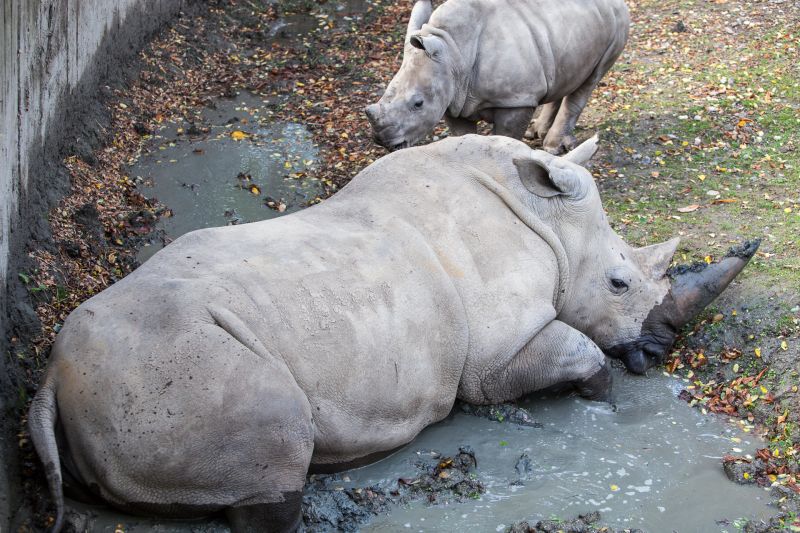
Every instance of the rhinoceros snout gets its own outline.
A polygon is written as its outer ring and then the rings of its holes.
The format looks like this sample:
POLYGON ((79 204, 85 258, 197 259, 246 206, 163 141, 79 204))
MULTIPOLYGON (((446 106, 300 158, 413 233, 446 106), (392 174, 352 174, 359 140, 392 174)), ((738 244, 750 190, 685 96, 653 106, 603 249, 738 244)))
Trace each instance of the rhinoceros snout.
POLYGON ((657 336, 651 334, 636 341, 617 345, 606 350, 606 355, 621 360, 628 371, 638 374, 645 374, 647 370, 662 363, 670 349, 674 340, 674 334, 669 334, 665 331, 661 331, 661 335, 657 336))
POLYGON ((643 350, 638 349, 627 353, 623 356, 621 358, 626 368, 631 372, 638 374, 645 374, 647 369, 654 365, 654 362, 648 359, 643 350))
POLYGON ((379 108, 378 104, 372 104, 365 107, 364 111, 369 121, 373 126, 377 125, 378 120, 379 116, 379 108))

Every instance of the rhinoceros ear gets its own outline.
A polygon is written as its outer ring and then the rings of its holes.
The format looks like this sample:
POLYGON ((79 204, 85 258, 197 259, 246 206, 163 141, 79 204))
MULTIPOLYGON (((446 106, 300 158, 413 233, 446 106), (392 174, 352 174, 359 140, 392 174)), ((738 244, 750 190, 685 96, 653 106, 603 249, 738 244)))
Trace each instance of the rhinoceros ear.
POLYGON ((408 41, 413 33, 421 29, 423 24, 427 23, 431 15, 432 9, 432 5, 430 0, 418 0, 413 6, 407 29, 406 37, 406 41, 408 41))
POLYGON ((652 279, 661 279, 665 274, 680 241, 677 237, 668 241, 661 243, 634 249, 633 252, 633 258, 640 267, 644 273, 652 279))
POLYGON ((531 193, 544 198, 549 198, 561 195, 565 195, 575 199, 583 198, 586 194, 586 186, 581 178, 577 173, 578 169, 566 164, 557 157, 541 151, 533 151, 531 158, 514 158, 513 162, 517 169, 519 177, 522 183, 531 193))
POLYGON ((433 35, 424 35, 418 31, 411 35, 408 42, 414 47, 422 50, 433 59, 439 57, 446 44, 440 37, 433 35))

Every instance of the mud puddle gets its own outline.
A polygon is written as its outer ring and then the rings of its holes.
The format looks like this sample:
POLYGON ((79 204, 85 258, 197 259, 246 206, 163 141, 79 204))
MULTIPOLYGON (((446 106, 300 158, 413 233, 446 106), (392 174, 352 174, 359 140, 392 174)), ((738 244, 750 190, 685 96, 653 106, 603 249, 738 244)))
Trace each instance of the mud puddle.
POLYGON ((645 378, 616 373, 617 410, 573 397, 535 398, 521 403, 543 427, 522 427, 457 413, 422 433, 409 447, 380 463, 349 473, 356 486, 388 481, 402 474, 417 450, 471 444, 478 458, 478 476, 487 489, 480 499, 455 505, 435 507, 418 502, 392 509, 388 516, 377 517, 362 530, 375 532, 396 531, 402 528, 418 531, 501 531, 516 521, 531 517, 572 517, 594 510, 601 511, 603 524, 620 528, 640 528, 646 531, 737 531, 732 522, 741 517, 766 518, 777 513, 767 505, 771 496, 761 487, 733 485, 724 475, 720 460, 723 455, 762 446, 758 439, 719 419, 689 408, 676 396, 685 383, 659 374, 645 378))
MULTIPOLYGON (((308 531, 349 530, 364 518, 363 507, 363 491, 372 491, 390 504, 372 505, 378 514, 360 526, 362 531, 503 531, 516 521, 532 518, 572 517, 599 509, 603 524, 619 528, 639 528, 648 532, 667 531, 694 532, 735 531, 737 518, 767 518, 775 514, 768 491, 757 487, 736 485, 725 478, 720 457, 761 446, 759 439, 714 416, 703 415, 675 397, 685 382, 661 375, 640 378, 616 372, 617 410, 570 396, 530 398, 521 404, 538 424, 519 425, 465 414, 458 405, 447 419, 425 430, 409 445, 381 462, 324 479, 319 476, 306 488, 305 509, 308 531), (411 495, 408 488, 420 479, 420 463, 435 465, 446 456, 454 457, 466 445, 478 464, 466 477, 481 483, 484 493, 467 492, 460 497, 419 494, 411 495), (341 493, 336 503, 313 493, 341 493), (322 516, 322 520, 308 524, 309 515, 322 516)), ((83 508, 89 530, 113 532, 121 524, 127 533, 150 531, 175 532, 226 532, 227 528, 222 520, 185 523, 134 519, 105 510, 83 508)))
POLYGON ((366 0, 343 0, 315 6, 315 14, 306 12, 307 7, 300 4, 293 7, 289 1, 283 9, 283 16, 273 23, 269 28, 268 37, 298 46, 315 30, 326 27, 330 21, 336 19, 338 23, 356 23, 362 19, 367 9, 372 7, 373 2, 366 0))
POLYGON ((154 225, 155 232, 149 243, 140 250, 137 259, 142 263, 165 244, 185 233, 202 228, 258 221, 297 211, 316 201, 323 188, 321 183, 306 173, 317 161, 318 151, 309 132, 300 124, 273 121, 270 117, 271 102, 249 93, 242 93, 233 99, 221 98, 214 101, 213 107, 204 109, 195 123, 165 124, 154 134, 146 151, 130 169, 130 176, 136 180, 140 192, 147 198, 156 198, 169 209, 154 225))

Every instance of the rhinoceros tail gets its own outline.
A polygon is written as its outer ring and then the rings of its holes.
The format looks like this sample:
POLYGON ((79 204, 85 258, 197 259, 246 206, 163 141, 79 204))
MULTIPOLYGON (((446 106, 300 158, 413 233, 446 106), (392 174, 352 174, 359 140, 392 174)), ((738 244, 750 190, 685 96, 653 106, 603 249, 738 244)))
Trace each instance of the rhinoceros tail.
POLYGON ((57 418, 57 407, 54 380, 50 371, 46 376, 42 385, 33 400, 28 415, 28 426, 33 443, 41 461, 43 463, 50 492, 56 506, 56 518, 52 528, 52 533, 58 533, 63 526, 64 512, 64 502, 60 461, 55 434, 55 425, 57 418))

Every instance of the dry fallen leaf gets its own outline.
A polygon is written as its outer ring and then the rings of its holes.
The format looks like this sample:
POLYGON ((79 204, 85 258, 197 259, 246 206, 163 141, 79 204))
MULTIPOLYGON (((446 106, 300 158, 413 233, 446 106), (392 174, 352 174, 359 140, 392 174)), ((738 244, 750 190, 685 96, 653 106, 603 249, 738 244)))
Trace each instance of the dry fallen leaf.
POLYGON ((230 135, 233 140, 238 140, 236 141, 242 140, 248 137, 248 134, 240 130, 233 130, 230 135))
POLYGON ((683 207, 677 209, 678 212, 683 213, 687 213, 695 211, 700 208, 700 205, 696 204, 691 204, 691 205, 683 207))

